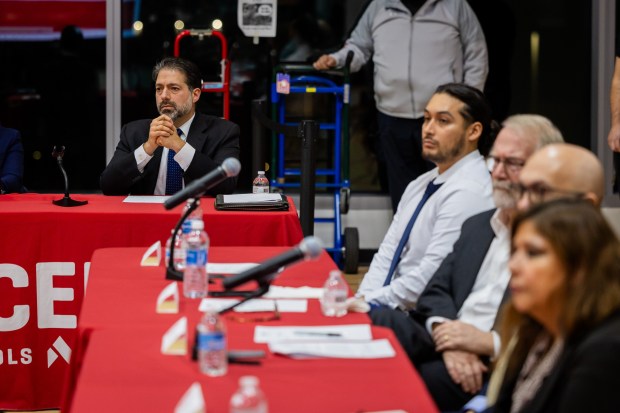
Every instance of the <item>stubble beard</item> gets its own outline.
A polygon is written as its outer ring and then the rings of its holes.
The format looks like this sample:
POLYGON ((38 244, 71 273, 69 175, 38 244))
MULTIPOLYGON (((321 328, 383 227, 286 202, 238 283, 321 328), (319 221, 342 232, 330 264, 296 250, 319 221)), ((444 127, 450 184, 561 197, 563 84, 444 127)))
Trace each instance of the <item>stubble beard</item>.
POLYGON ((423 158, 436 164, 446 163, 454 159, 462 153, 464 149, 466 141, 464 134, 451 148, 442 148, 437 141, 431 138, 423 138, 426 139, 430 139, 436 146, 438 150, 434 153, 428 153, 423 148, 422 154, 423 158))
POLYGON ((503 209, 516 209, 518 200, 514 193, 514 191, 511 187, 512 184, 508 181, 501 181, 493 180, 493 199, 496 207, 503 209))
POLYGON ((159 108, 159 113, 164 114, 170 117, 173 122, 189 113, 192 107, 192 102, 191 97, 184 103, 179 106, 174 101, 168 101, 160 103, 159 108), (165 105, 169 105, 175 107, 172 110, 168 109, 161 109, 165 105))

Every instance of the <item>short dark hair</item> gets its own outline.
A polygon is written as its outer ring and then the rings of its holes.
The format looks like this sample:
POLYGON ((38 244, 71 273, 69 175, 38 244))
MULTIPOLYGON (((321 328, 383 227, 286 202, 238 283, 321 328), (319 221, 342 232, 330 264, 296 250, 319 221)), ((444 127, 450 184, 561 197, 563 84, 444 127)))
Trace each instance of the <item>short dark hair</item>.
POLYGON ((460 113, 470 125, 475 122, 480 122, 482 126, 482 132, 478 142, 478 149, 483 156, 487 156, 493 144, 495 138, 501 126, 492 118, 492 112, 489 104, 483 93, 479 90, 471 86, 461 83, 447 83, 437 87, 435 94, 444 93, 449 95, 463 103, 463 107, 460 113))
POLYGON ((187 84, 190 90, 197 88, 201 89, 202 83, 200 71, 196 64, 188 60, 177 57, 166 57, 157 63, 154 67, 152 73, 152 78, 155 83, 159 73, 162 69, 180 71, 185 75, 187 84))

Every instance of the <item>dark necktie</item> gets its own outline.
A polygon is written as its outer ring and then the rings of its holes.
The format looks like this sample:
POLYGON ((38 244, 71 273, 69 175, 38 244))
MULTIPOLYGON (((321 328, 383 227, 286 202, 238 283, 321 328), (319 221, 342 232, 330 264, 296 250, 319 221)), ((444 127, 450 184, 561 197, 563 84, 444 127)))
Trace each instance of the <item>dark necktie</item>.
MULTIPOLYGON (((170 149, 168 150, 167 165, 167 173, 166 182, 165 195, 172 195, 181 190, 182 188, 183 171, 181 167, 174 159, 176 152, 170 149)), ((177 132, 180 137, 182 136, 182 130, 177 128, 177 132)))
POLYGON ((395 251, 389 271, 384 282, 383 286, 389 285, 392 279, 393 274, 401 259, 401 255, 405 245, 409 238, 413 226, 422 208, 429 198, 440 188, 442 184, 435 184, 431 181, 427 186, 425 191, 404 231, 400 241, 395 251))

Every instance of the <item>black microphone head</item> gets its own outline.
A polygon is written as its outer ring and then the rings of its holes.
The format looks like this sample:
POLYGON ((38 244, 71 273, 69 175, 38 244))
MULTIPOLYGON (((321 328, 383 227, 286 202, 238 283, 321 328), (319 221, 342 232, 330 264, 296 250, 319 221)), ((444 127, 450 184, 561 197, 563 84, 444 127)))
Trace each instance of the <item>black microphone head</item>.
POLYGON ((313 236, 308 236, 301 241, 299 245, 299 249, 303 252, 305 259, 317 259, 320 255, 323 250, 323 244, 320 239, 313 236))
POLYGON ((238 159, 231 157, 224 160, 221 165, 222 168, 226 174, 227 177, 233 177, 238 175, 240 171, 241 167, 241 165, 238 159))

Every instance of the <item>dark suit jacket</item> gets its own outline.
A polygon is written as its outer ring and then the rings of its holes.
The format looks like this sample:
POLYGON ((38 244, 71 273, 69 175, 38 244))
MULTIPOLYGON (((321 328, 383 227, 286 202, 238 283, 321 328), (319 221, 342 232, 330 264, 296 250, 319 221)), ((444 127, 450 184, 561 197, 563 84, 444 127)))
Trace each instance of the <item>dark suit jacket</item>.
POLYGON ((411 315, 423 324, 428 317, 439 316, 454 320, 464 302, 470 294, 482 264, 495 235, 490 224, 490 220, 496 209, 492 209, 473 216, 464 222, 459 239, 455 243, 452 251, 444 260, 433 276, 420 296, 417 303, 416 309, 411 315))
MULTIPOLYGON (((133 152, 148 139, 151 119, 143 119, 126 124, 121 131, 120 141, 110 162, 101 175, 100 179, 101 189, 105 195, 152 195, 155 189, 163 148, 157 148, 152 159, 148 162, 142 174, 138 170, 133 152)), ((194 157, 187 170, 184 174, 185 185, 215 169, 227 158, 233 157, 238 159, 240 151, 239 142, 240 129, 237 125, 229 121, 212 116, 196 113, 188 134, 186 142, 196 149, 194 157)), ((231 177, 206 192, 211 195, 232 193, 236 187, 236 177, 231 177)))
MULTIPOLYGON (((564 351, 550 375, 544 380, 539 390, 530 403, 521 410, 528 413, 575 413, 579 412, 616 413, 620 411, 620 312, 616 312, 595 328, 580 337, 568 341, 564 351)), ((509 412, 516 378, 508 378, 503 386, 493 412, 509 412)))
POLYGON ((3 193, 18 192, 25 192, 22 185, 23 175, 23 148, 19 131, 10 128, 0 127, 0 189, 3 193))

